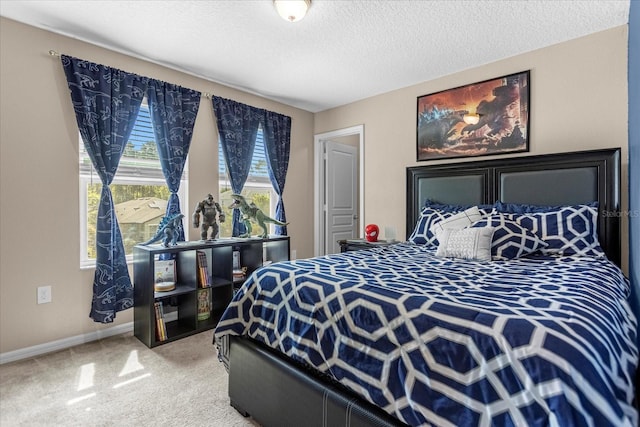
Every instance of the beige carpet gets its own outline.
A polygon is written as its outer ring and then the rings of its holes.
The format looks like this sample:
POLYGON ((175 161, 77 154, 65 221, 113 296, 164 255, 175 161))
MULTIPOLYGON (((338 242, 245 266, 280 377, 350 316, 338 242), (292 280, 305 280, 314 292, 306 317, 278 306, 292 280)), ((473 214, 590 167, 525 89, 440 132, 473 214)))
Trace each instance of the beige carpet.
POLYGON ((0 365, 0 426, 222 426, 226 427, 259 426, 250 419, 244 418, 230 406, 227 394, 228 377, 223 365, 218 362, 212 339, 213 330, 150 349, 129 333, 85 344, 65 350, 16 362, 0 365))

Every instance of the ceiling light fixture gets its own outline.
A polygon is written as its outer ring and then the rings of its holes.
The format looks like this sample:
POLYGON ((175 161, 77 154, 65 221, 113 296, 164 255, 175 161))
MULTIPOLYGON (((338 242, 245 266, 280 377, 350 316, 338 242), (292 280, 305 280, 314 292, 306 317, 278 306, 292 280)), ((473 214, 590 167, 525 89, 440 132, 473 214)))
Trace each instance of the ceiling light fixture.
POLYGON ((302 20, 306 14, 309 7, 311 3, 311 0, 274 0, 273 2, 276 9, 279 15, 284 19, 290 22, 296 22, 302 20))
POLYGON ((474 125, 478 123, 480 118, 480 115, 476 113, 468 113, 463 116, 463 118, 464 122, 468 124, 474 125))

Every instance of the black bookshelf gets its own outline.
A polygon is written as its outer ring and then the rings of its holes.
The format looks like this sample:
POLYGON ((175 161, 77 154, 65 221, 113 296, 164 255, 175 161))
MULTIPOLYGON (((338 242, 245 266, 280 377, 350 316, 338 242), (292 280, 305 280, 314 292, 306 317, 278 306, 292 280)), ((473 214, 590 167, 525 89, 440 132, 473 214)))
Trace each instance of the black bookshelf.
POLYGON ((265 239, 258 238, 240 239, 220 239, 212 241, 181 242, 175 246, 165 247, 161 245, 134 246, 134 335, 148 347, 153 347, 183 338, 215 327, 232 298, 235 290, 251 273, 265 264, 289 260, 290 248, 289 236, 276 236, 265 239), (156 263, 173 260, 174 267, 174 289, 160 292, 154 289, 156 278, 156 263), (234 253, 239 256, 240 268, 244 274, 241 279, 234 273, 234 253), (159 323, 156 307, 161 305, 163 314, 159 323))

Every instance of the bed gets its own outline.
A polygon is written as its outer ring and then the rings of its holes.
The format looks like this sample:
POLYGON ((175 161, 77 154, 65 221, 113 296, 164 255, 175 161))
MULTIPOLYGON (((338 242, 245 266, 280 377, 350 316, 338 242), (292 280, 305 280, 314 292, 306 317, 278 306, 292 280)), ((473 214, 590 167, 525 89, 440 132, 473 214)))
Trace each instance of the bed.
POLYGON ((620 270, 620 150, 601 150, 407 168, 407 242, 366 250, 273 264, 254 272, 235 296, 215 330, 214 340, 220 360, 229 368, 229 401, 237 410, 265 426, 524 425, 637 425, 638 415, 634 405, 634 380, 638 362, 637 321, 628 302, 630 285, 620 270))

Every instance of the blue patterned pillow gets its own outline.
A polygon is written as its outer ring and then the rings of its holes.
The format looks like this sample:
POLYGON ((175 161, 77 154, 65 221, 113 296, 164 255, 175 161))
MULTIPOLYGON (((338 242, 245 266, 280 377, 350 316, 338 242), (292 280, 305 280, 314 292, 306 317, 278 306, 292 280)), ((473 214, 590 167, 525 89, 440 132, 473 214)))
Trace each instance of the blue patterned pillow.
MULTIPOLYGON (((572 255, 602 257, 606 256, 599 244, 597 232, 597 218, 598 214, 597 203, 571 206, 558 206, 538 207, 527 205, 522 205, 518 213, 503 214, 508 218, 513 220, 522 226, 530 230, 547 243, 547 247, 542 249, 542 253, 548 255, 556 254, 566 256, 572 255)), ((518 211, 518 205, 497 203, 497 210, 507 210, 518 211)))
POLYGON ((435 247, 438 245, 438 241, 435 235, 430 230, 433 223, 438 222, 454 215, 454 213, 444 211, 427 206, 425 206, 421 212, 420 217, 417 222, 413 232, 407 240, 416 244, 425 245, 429 247, 435 247))
POLYGON ((497 214, 493 214, 474 223, 471 227, 475 228, 480 227, 493 227, 495 230, 493 235, 491 251, 493 260, 509 260, 519 258, 535 252, 547 246, 539 237, 527 229, 521 226, 516 222, 503 215, 497 214))

